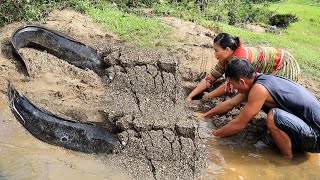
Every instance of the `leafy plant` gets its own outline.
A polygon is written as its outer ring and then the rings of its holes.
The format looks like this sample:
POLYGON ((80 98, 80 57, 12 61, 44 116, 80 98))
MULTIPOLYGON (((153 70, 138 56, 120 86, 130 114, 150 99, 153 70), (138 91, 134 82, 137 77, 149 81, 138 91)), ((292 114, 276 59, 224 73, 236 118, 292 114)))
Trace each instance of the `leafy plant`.
POLYGON ((56 7, 57 4, 53 1, 45 0, 40 1, 24 0, 5 0, 1 2, 0 7, 0 25, 2 25, 16 21, 24 20, 27 21, 39 20, 43 18, 46 14, 46 11, 51 8, 56 7))
POLYGON ((284 28, 288 27, 291 22, 296 22, 298 21, 298 17, 292 14, 278 14, 271 16, 269 19, 269 24, 273 26, 276 26, 280 28, 284 28))
POLYGON ((171 33, 170 28, 158 21, 147 17, 143 17, 132 14, 126 13, 116 9, 107 4, 105 4, 102 9, 91 6, 87 9, 87 13, 89 14, 99 23, 106 29, 115 33, 119 35, 126 41, 133 42, 141 46, 154 46, 152 47, 160 46, 167 43, 165 37, 171 33))

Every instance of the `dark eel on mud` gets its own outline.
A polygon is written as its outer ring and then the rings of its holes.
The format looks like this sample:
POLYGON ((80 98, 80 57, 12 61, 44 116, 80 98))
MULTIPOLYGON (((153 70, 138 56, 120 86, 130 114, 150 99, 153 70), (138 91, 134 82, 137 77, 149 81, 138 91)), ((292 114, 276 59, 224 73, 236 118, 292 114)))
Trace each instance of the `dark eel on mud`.
MULTIPOLYGON (((91 123, 85 123, 75 120, 65 119, 49 112, 34 105, 25 97, 20 95, 9 81, 8 92, 10 107, 14 115, 27 130, 37 138, 50 144, 64 147, 70 149, 84 152, 95 153, 109 153, 115 150, 119 150, 121 146, 117 136, 101 126, 91 123)), ((84 69, 88 68, 97 72, 102 69, 102 62, 100 57, 95 50, 82 43, 77 41, 70 37, 59 32, 39 26, 29 25, 17 29, 13 34, 11 40, 14 49, 25 64, 23 57, 19 53, 19 49, 25 47, 35 47, 47 50, 47 52, 52 54, 80 68, 84 69)), ((30 75, 28 67, 26 65, 28 75, 30 75)))
POLYGON ((52 54, 80 68, 85 69, 87 68, 99 73, 99 71, 103 65, 101 58, 96 51, 96 50, 60 32, 46 28, 41 26, 32 25, 28 25, 19 28, 14 32, 11 38, 11 42, 13 46, 15 51, 20 57, 23 61, 27 69, 28 75, 30 75, 30 72, 23 58, 19 52, 19 49, 25 47, 37 47, 43 49, 52 54))
POLYGON ((101 126, 90 123, 83 123, 76 120, 66 119, 53 114, 32 104, 26 97, 20 95, 9 81, 8 89, 8 93, 10 108, 14 115, 25 128, 33 135, 37 138, 50 144, 61 146, 70 149, 90 153, 110 153, 117 149, 121 148, 120 142, 116 136, 101 126))

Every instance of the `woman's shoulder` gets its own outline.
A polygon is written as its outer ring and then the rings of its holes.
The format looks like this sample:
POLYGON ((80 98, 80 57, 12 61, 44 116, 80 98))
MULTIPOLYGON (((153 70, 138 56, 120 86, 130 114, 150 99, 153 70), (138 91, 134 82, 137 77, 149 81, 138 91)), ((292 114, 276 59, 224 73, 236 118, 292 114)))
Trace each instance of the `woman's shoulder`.
POLYGON ((258 45, 254 47, 246 47, 249 49, 255 49, 270 50, 277 50, 280 51, 278 50, 282 51, 286 51, 283 49, 278 47, 266 46, 258 45))
POLYGON ((239 57, 246 57, 247 51, 247 47, 244 47, 243 45, 239 47, 235 50, 234 55, 234 56, 239 57))
POLYGON ((288 52, 287 50, 277 47, 267 46, 263 46, 257 45, 259 46, 251 47, 245 47, 244 49, 247 51, 255 52, 260 53, 258 52, 263 53, 277 53, 288 52))

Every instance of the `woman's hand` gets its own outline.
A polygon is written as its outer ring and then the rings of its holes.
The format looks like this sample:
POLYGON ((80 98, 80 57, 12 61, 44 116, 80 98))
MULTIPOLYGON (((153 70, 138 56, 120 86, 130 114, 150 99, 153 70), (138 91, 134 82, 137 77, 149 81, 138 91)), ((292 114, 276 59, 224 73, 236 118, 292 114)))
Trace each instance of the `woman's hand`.
POLYGON ((202 98, 204 100, 208 100, 212 97, 211 96, 209 92, 204 92, 204 94, 202 98))

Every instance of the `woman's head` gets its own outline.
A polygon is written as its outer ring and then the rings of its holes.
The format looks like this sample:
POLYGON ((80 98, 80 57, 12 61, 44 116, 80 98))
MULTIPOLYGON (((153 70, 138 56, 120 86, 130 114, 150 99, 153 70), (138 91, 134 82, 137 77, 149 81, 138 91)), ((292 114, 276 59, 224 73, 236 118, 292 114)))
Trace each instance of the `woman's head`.
POLYGON ((214 39, 214 46, 213 46, 215 53, 216 58, 219 60, 228 60, 232 58, 233 56, 233 54, 236 49, 241 46, 241 42, 239 37, 233 37, 232 35, 225 33, 219 33, 214 39))

